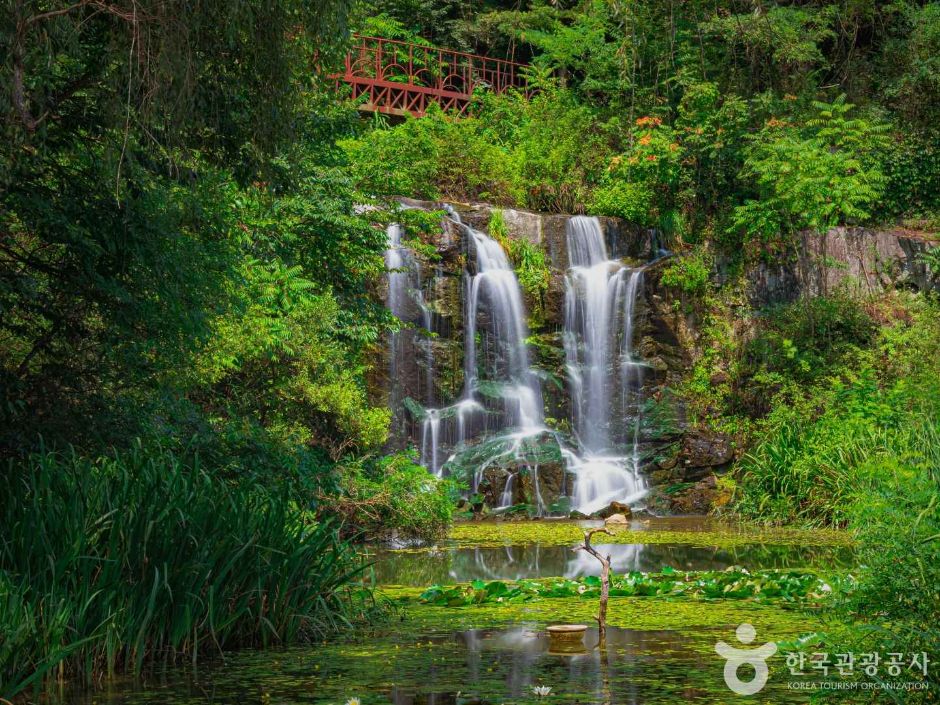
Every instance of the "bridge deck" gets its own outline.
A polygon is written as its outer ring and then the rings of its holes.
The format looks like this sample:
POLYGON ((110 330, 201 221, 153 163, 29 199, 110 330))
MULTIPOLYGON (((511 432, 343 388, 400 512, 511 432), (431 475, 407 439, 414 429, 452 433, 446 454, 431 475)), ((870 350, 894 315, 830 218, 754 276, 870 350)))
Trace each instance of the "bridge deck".
POLYGON ((383 38, 358 36, 356 45, 346 55, 344 72, 333 77, 350 85, 353 99, 364 99, 360 106, 362 110, 387 114, 423 116, 431 102, 437 103, 446 111, 465 112, 477 87, 485 87, 499 94, 514 88, 528 95, 529 90, 521 70, 525 65, 514 62, 383 38))

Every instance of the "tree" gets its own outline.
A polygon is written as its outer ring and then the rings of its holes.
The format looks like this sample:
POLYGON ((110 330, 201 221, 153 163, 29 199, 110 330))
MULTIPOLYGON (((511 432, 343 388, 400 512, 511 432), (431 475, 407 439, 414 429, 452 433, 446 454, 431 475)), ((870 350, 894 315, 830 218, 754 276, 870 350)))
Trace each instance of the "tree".
POLYGON ((883 192, 885 179, 877 159, 878 151, 887 147, 886 125, 850 115, 854 107, 843 94, 831 103, 813 102, 815 114, 802 124, 770 118, 755 139, 745 163, 741 178, 754 180, 758 197, 736 208, 732 228, 755 238, 771 238, 779 233, 807 229, 823 232, 836 225, 866 220, 883 192))

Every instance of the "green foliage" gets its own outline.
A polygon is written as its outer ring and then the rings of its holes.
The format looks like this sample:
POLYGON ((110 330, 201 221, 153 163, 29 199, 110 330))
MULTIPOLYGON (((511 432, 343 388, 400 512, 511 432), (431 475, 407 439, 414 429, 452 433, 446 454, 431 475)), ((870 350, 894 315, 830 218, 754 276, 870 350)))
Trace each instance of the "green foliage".
MULTIPOLYGON (((804 7, 775 5, 742 14, 721 13, 704 23, 701 29, 727 43, 730 48, 743 50, 765 82, 782 82, 783 87, 794 89, 804 87, 807 80, 806 67, 821 67, 827 64, 824 45, 838 36, 834 26, 837 15, 837 7, 821 3, 804 7)), ((758 79, 752 72, 752 80, 758 79)))
MULTIPOLYGON (((935 304, 914 300, 906 314, 912 318, 910 324, 902 320, 882 329, 875 346, 885 357, 838 358, 840 374, 813 387, 803 383, 782 386, 754 449, 742 460, 736 507, 741 514, 779 522, 796 520, 845 526, 852 519, 857 501, 867 502, 860 487, 877 479, 869 469, 899 462, 917 467, 932 460, 937 451, 937 373, 938 334, 935 304)), ((892 473, 883 473, 877 492, 896 492, 892 473)), ((807 380, 822 374, 798 364, 793 372, 797 379, 807 380)), ((809 356, 810 365, 824 365, 827 359, 809 356)))
POLYGON ((542 92, 529 102, 521 104, 517 110, 519 115, 506 142, 511 146, 511 157, 517 176, 517 182, 525 194, 525 205, 535 210, 555 212, 580 212, 589 199, 590 190, 600 179, 610 153, 607 137, 595 111, 590 106, 578 103, 568 91, 553 90, 542 92))
POLYGON ((422 539, 430 541, 442 538, 450 525, 457 488, 451 481, 439 479, 429 474, 426 468, 416 464, 411 454, 399 453, 376 460, 366 459, 344 469, 342 494, 322 504, 319 510, 323 516, 338 517, 344 533, 353 535, 362 533, 372 538, 422 539))
POLYGON ((836 295, 828 297, 816 297, 809 300, 782 306, 768 313, 761 330, 745 347, 742 374, 753 378, 753 382, 760 388, 759 394, 766 396, 768 391, 766 384, 778 386, 769 390, 771 395, 787 382, 791 381, 801 384, 817 381, 848 365, 852 365, 860 353, 874 342, 877 331, 875 322, 858 300, 836 295))
MULTIPOLYGON (((611 597, 684 597, 711 599, 752 599, 756 601, 779 600, 790 602, 819 601, 832 591, 832 586, 816 574, 807 572, 766 570, 753 573, 739 567, 731 567, 723 571, 707 571, 689 572, 677 571, 668 566, 658 573, 644 573, 632 571, 623 576, 611 576, 609 592, 611 597)), ((477 580, 467 585, 445 586, 433 585, 421 594, 420 601, 434 605, 452 607, 488 603, 516 603, 541 598, 566 598, 597 599, 600 593, 600 578, 595 575, 577 579, 520 580, 513 583, 477 580)))
POLYGON ((687 295, 695 297, 704 295, 708 291, 712 265, 706 252, 701 249, 696 249, 690 253, 676 258, 663 270, 661 280, 663 285, 675 288, 687 295))
POLYGON ((423 119, 410 119, 393 127, 381 123, 360 138, 343 142, 352 164, 352 171, 359 189, 370 195, 402 195, 418 198, 435 199, 444 197, 460 201, 480 199, 501 203, 515 203, 518 196, 504 150, 482 136, 483 124, 474 118, 460 119, 446 115, 434 105, 423 119))
POLYGON ((940 108, 940 35, 940 9, 934 2, 918 7, 915 3, 901 6, 900 18, 904 27, 886 43, 883 62, 879 68, 886 74, 885 94, 907 121, 913 121, 918 127, 930 129, 936 127, 940 108))
POLYGON ((649 224, 652 205, 652 194, 644 184, 632 183, 610 177, 602 181, 593 194, 590 209, 594 213, 623 218, 634 223, 649 224))
POLYGON ((529 63, 525 73, 538 95, 527 104, 513 97, 482 94, 475 113, 484 121, 481 131, 513 158, 514 203, 544 210, 576 212, 584 208, 670 229, 694 242, 706 235, 737 248, 741 231, 768 240, 781 230, 808 227, 820 229, 835 222, 860 222, 881 216, 881 197, 888 215, 906 213, 933 199, 933 162, 927 153, 921 158, 914 145, 936 146, 939 14, 934 4, 901 3, 849 5, 827 2, 749 7, 695 1, 678 6, 646 0, 624 4, 593 2, 576 4, 533 2, 512 5, 502 0, 482 5, 424 0, 369 0, 358 20, 364 30, 428 39, 452 47, 529 63), (679 168, 675 178, 642 179, 610 159, 619 153, 625 162, 638 150, 637 120, 659 119, 662 132, 671 131, 679 168), (900 150, 888 149, 879 136, 882 122, 894 123, 900 150), (833 85, 846 94, 845 105, 814 103, 833 85), (850 102, 865 106, 866 119, 848 117, 842 109, 850 102), (758 139, 748 148, 746 136, 759 131, 758 139), (853 143, 852 132, 865 133, 853 143))
POLYGON ((806 228, 822 233, 839 224, 869 219, 872 208, 880 199, 884 189, 885 176, 874 158, 879 150, 886 148, 885 125, 849 115, 854 106, 842 95, 830 103, 814 102, 815 115, 800 126, 776 119, 770 119, 757 137, 745 163, 745 175, 754 178, 759 188, 759 199, 748 201, 736 209, 733 228, 742 230, 751 238, 768 240, 779 234, 806 228))
MULTIPOLYGON (((940 643, 940 629, 937 625, 937 616, 940 612, 940 521, 937 487, 940 482, 940 426, 919 431, 934 435, 927 442, 930 448, 924 455, 889 457, 860 467, 858 499, 850 507, 850 521, 858 536, 862 563, 857 586, 837 608, 836 613, 859 624, 851 634, 832 646, 860 651, 876 649, 885 652, 934 653, 940 643)), ((932 668, 927 678, 932 689, 938 686, 938 675, 932 668)), ((912 677, 922 679, 923 675, 915 672, 912 677)))
POLYGON ((605 139, 590 110, 576 104, 566 92, 553 90, 528 101, 518 96, 481 95, 477 115, 465 119, 448 116, 434 107, 420 120, 410 119, 393 127, 381 124, 361 137, 343 143, 351 161, 358 188, 370 195, 404 195, 428 199, 444 198, 460 201, 483 200, 510 206, 524 205, 539 210, 570 212, 582 209, 591 185, 599 178, 606 155, 605 139))
POLYGON ((173 455, 135 451, 91 461, 72 455, 42 454, 5 467, 5 519, 0 529, 0 634, 0 698, 39 684, 51 670, 89 680, 101 672, 136 671, 152 658, 187 659, 232 648, 308 641, 321 638, 373 609, 370 592, 346 585, 361 569, 355 554, 328 524, 311 525, 289 496, 247 484, 231 485, 209 475, 196 464, 182 465, 173 455))
POLYGON ((881 206, 887 216, 910 215, 916 217, 930 216, 940 211, 940 132, 935 130, 912 133, 895 128, 894 140, 890 150, 884 154, 883 167, 887 181, 881 206))
POLYGON ((489 234, 498 241, 505 251, 516 272, 519 283, 538 311, 541 310, 544 295, 547 291, 551 275, 547 259, 543 250, 526 239, 518 237, 510 237, 505 222, 503 212, 498 209, 493 209, 488 227, 489 234))

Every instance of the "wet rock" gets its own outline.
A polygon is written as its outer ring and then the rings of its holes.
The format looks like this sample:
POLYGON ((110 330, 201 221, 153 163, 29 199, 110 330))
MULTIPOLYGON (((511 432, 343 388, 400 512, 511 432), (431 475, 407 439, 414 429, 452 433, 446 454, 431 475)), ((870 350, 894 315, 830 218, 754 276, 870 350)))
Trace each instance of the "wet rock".
POLYGON ((503 506, 507 483, 511 483, 509 492, 512 505, 523 504, 548 508, 569 493, 567 474, 556 437, 548 431, 519 441, 510 436, 492 438, 467 448, 451 461, 454 467, 462 467, 465 473, 475 473, 474 468, 485 466, 477 492, 485 497, 487 505, 492 507, 503 506))
POLYGON ((726 371, 719 371, 711 375, 709 382, 711 386, 715 387, 729 382, 730 378, 726 371))
POLYGON ((596 513, 596 518, 606 519, 616 515, 622 515, 627 518, 631 518, 632 512, 630 506, 624 503, 613 501, 605 508, 596 513))
POLYGON ((512 477, 512 473, 501 467, 489 467, 484 470, 483 475, 483 480, 478 492, 482 495, 487 506, 494 507, 502 506, 502 501, 506 486, 512 477))
POLYGON ((720 467, 730 463, 734 457, 732 439, 728 435, 707 431, 697 431, 686 434, 682 441, 679 465, 686 480, 700 479, 711 468, 720 467))
POLYGON ((648 498, 649 507, 653 510, 664 514, 677 515, 700 515, 709 514, 729 503, 731 498, 731 490, 726 486, 722 486, 714 474, 710 474, 695 483, 686 483, 668 488, 657 488, 648 498))
POLYGON ((613 515, 605 519, 605 526, 616 525, 625 525, 629 523, 627 517, 622 514, 613 514, 613 515))
POLYGON ((572 510, 569 514, 569 518, 575 520, 587 520, 591 518, 587 515, 577 510, 572 510))
POLYGON ((523 495, 528 504, 536 505, 541 504, 547 507, 557 502, 567 494, 566 479, 566 471, 562 462, 549 462, 537 466, 523 473, 521 482, 523 495))

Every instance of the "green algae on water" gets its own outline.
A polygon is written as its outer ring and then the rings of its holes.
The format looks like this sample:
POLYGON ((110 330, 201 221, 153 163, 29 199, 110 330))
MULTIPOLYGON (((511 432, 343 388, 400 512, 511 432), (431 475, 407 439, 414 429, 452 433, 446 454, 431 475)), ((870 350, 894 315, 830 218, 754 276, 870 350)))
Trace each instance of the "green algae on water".
MULTIPOLYGON (((611 528, 612 535, 603 537, 603 544, 678 544, 702 547, 729 548, 758 544, 801 546, 851 546, 854 540, 848 532, 831 530, 757 527, 753 525, 712 522, 705 523, 702 530, 687 530, 644 528, 636 522, 622 529, 611 528)), ((533 521, 507 522, 486 521, 457 523, 452 527, 446 544, 456 547, 487 547, 530 544, 551 545, 573 545, 582 541, 585 527, 596 523, 569 521, 533 521)))

